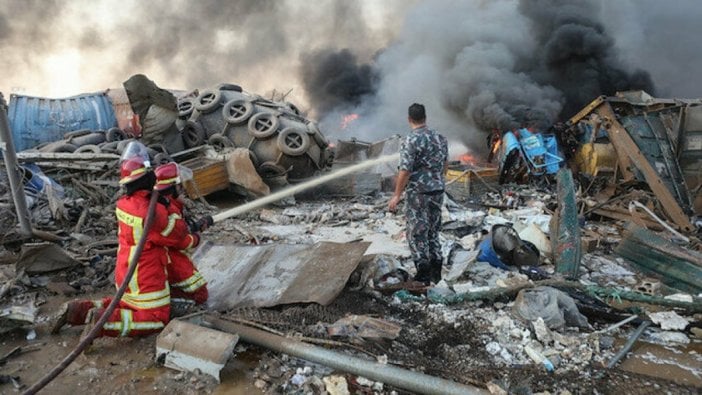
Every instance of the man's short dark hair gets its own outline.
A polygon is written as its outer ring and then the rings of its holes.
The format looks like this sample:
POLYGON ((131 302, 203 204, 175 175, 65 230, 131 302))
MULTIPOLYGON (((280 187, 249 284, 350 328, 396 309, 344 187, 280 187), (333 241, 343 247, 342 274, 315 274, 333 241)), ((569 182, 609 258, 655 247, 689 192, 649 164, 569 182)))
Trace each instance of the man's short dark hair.
POLYGON ((414 103, 409 107, 408 111, 408 115, 411 120, 415 122, 422 122, 426 120, 426 114, 424 105, 416 103, 414 103))

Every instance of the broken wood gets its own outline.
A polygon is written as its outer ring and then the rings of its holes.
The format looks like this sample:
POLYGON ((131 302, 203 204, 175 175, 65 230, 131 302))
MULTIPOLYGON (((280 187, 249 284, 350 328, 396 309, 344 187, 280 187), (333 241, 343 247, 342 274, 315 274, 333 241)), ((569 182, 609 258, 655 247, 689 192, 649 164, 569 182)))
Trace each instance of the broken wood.
POLYGON ((103 161, 118 160, 120 155, 105 153, 66 153, 38 152, 32 152, 25 151, 17 153, 17 157, 20 162, 54 161, 66 161, 67 163, 84 160, 93 162, 96 161, 103 161))
POLYGON ((606 104, 598 107, 597 111, 602 117, 606 119, 605 126, 609 132, 608 135, 619 155, 620 161, 624 158, 628 159, 631 165, 636 167, 643 175, 649 186, 660 202, 666 213, 675 224, 685 231, 693 231, 694 229, 687 215, 683 210, 679 203, 648 160, 639 149, 636 143, 629 134, 627 130, 619 123, 610 105, 606 104))

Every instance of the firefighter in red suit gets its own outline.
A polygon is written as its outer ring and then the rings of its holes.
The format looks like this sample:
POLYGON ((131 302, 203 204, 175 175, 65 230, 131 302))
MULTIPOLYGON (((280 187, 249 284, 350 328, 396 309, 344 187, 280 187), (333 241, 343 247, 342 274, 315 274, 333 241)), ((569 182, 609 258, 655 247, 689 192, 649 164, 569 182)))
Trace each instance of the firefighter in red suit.
MULTIPOLYGON (((189 246, 185 249, 167 248, 169 262, 167 266, 168 280, 171 290, 173 301, 180 299, 192 300, 197 304, 202 304, 206 302, 208 297, 208 292, 205 280, 195 267, 187 252, 192 246, 189 246)), ((203 231, 213 223, 212 217, 207 216, 194 223, 187 221, 184 212, 182 197, 181 175, 182 169, 175 163, 171 162, 162 165, 155 169, 156 181, 155 188, 166 201, 164 202, 170 215, 175 215, 179 226, 186 227, 196 234, 203 231)))
MULTIPOLYGON (((169 212, 164 205, 157 203, 152 227, 148 231, 144 248, 138 260, 136 269, 123 296, 99 334, 101 336, 142 336, 158 332, 168 323, 170 314, 170 290, 167 277, 168 248, 179 250, 199 244, 199 236, 189 234, 186 225, 179 221, 177 215, 169 212)), ((120 165, 120 183, 126 190, 126 194, 117 201, 116 206, 119 245, 115 270, 116 288, 122 284, 138 242, 143 232, 148 210, 149 202, 155 183, 155 174, 151 171, 146 147, 138 142, 131 142, 122 154, 120 165)), ((64 324, 78 325, 87 324, 84 334, 92 327, 105 310, 113 298, 107 297, 100 300, 80 300, 67 303, 53 325, 51 333, 57 333, 64 324)))

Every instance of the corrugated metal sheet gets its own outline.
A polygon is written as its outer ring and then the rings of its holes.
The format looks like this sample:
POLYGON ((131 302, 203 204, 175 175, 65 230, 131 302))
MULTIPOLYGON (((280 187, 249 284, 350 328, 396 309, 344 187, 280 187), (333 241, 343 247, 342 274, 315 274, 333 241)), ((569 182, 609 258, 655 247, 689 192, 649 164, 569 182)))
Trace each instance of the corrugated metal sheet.
POLYGON ((111 101, 105 92, 86 94, 66 98, 52 99, 11 94, 8 115, 15 147, 19 151, 31 148, 45 142, 60 140, 66 132, 83 129, 100 130, 106 130, 117 125, 111 101))

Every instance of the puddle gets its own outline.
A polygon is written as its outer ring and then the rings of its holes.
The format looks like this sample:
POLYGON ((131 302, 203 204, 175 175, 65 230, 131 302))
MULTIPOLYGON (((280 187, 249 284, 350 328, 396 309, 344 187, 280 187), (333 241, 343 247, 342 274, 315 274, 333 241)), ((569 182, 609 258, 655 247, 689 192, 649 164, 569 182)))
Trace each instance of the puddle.
MULTIPOLYGON (((637 342, 628 356, 619 366, 623 370, 661 378, 685 385, 702 386, 702 343, 692 343, 685 347, 670 347, 644 342, 637 342)), ((620 341, 617 347, 621 347, 625 341, 620 341)))
POLYGON ((256 368, 261 357, 261 353, 253 350, 248 350, 241 353, 237 353, 233 359, 228 362, 220 372, 221 383, 216 388, 213 392, 213 395, 238 395, 263 394, 264 392, 254 386, 254 369, 256 368))

